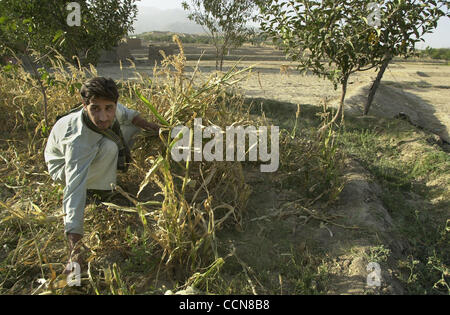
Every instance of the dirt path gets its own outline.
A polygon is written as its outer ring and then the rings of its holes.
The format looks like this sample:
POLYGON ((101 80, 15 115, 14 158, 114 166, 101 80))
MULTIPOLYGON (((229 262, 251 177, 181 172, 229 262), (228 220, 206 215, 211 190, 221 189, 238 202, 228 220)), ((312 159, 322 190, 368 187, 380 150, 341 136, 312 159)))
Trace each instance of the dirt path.
MULTIPOLYGON (((446 141, 450 143, 450 67, 442 65, 432 65, 412 63, 399 63, 390 65, 383 78, 382 83, 375 97, 371 110, 368 114, 392 118, 400 112, 407 114, 413 123, 438 135, 446 141)), ((302 76, 291 71, 289 75, 264 71, 260 71, 251 79, 242 84, 242 88, 249 97, 259 97, 297 104, 307 104, 318 105, 323 99, 327 98, 332 106, 337 106, 340 96, 340 90, 334 90, 330 82, 310 75, 302 76)), ((356 73, 350 78, 346 101, 346 108, 349 113, 360 116, 372 81, 376 75, 375 71, 356 73)))

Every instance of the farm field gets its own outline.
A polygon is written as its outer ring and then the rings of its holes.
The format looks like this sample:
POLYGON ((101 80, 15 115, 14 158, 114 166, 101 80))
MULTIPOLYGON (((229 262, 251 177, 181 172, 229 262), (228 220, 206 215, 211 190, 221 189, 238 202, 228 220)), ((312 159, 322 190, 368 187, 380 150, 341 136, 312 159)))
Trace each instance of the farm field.
MULTIPOLYGON (((40 103, 28 106, 31 100, 39 99, 38 90, 12 81, 5 75, 0 84, 10 96, 22 91, 21 97, 0 98, 0 105, 10 108, 0 113, 6 117, 1 141, 0 170, 0 233, 3 246, 0 250, 0 294, 159 294, 178 293, 267 295, 324 294, 449 294, 450 228, 450 67, 442 63, 396 61, 387 69, 368 117, 360 116, 365 96, 376 73, 369 71, 352 75, 347 93, 345 124, 333 130, 321 140, 315 132, 336 104, 340 94, 329 82, 309 74, 300 76, 282 53, 267 47, 246 46, 232 52, 224 64, 224 73, 236 66, 237 70, 252 67, 251 71, 239 73, 239 83, 214 89, 201 83, 216 73, 211 46, 184 45, 186 60, 184 74, 187 79, 195 75, 200 90, 212 91, 177 113, 182 119, 189 120, 203 112, 224 123, 244 122, 259 125, 275 125, 280 127, 280 167, 275 173, 261 173, 258 163, 194 164, 184 178, 163 168, 153 182, 147 180, 146 172, 150 169, 163 147, 156 139, 141 138, 134 152, 135 163, 129 173, 120 176, 119 183, 127 194, 100 205, 93 203, 86 209, 87 233, 84 241, 91 249, 89 274, 84 274, 81 288, 44 287, 44 283, 56 284, 66 256, 61 223, 60 203, 63 189, 49 180, 41 154, 46 138, 41 134, 40 103), (218 196, 229 204, 211 217, 211 200, 218 196), (189 248, 189 237, 204 229, 206 236, 189 248), (181 212, 172 221, 161 209, 169 213, 170 207, 181 212), (182 186, 184 200, 167 187, 182 186), (161 203, 163 208, 144 208, 147 202, 161 203), (403 111, 411 121, 393 118, 403 111), (186 207, 186 199, 205 198, 186 207), (181 216, 193 215, 180 224, 181 216), (181 237, 172 243, 175 234, 181 237)), ((142 111, 154 120, 151 113, 132 92, 135 83, 150 101, 163 112, 184 95, 176 94, 177 87, 184 86, 187 96, 200 94, 180 83, 175 71, 156 69, 145 61, 145 50, 135 50, 135 64, 99 64, 94 73, 120 81, 123 104, 142 111)), ((68 93, 70 81, 64 88, 49 87, 51 117, 71 106, 60 101, 76 102, 76 95, 68 93)), ((77 73, 75 82, 85 78, 77 73)))
MULTIPOLYGON (((370 114, 388 118, 392 118, 400 112, 405 112, 415 124, 427 129, 443 138, 446 142, 450 142, 450 86, 449 82, 450 74, 450 67, 444 63, 416 61, 396 61, 391 64, 383 77, 381 86, 376 95, 370 114)), ((249 46, 234 50, 224 62, 224 72, 234 66, 238 69, 253 67, 247 79, 240 83, 240 87, 245 96, 251 98, 261 98, 294 104, 320 105, 326 98, 331 106, 336 105, 340 96, 340 89, 334 90, 332 84, 327 80, 308 74, 299 74, 294 64, 285 58, 282 52, 269 47, 260 48, 249 46), (284 71, 280 71, 280 67, 284 67, 284 71)), ((361 108, 371 84, 376 76, 376 70, 354 73, 349 82, 346 100, 346 109, 356 115, 362 114, 361 108)), ((186 75, 190 76, 197 65, 200 73, 207 75, 215 70, 214 52, 212 46, 188 44, 185 46, 186 64, 186 75)), ((152 75, 153 69, 152 65, 146 65, 144 55, 146 50, 134 50, 133 54, 138 62, 132 67, 123 65, 121 70, 119 65, 102 65, 98 67, 98 73, 118 80, 137 79, 136 73, 152 75)))

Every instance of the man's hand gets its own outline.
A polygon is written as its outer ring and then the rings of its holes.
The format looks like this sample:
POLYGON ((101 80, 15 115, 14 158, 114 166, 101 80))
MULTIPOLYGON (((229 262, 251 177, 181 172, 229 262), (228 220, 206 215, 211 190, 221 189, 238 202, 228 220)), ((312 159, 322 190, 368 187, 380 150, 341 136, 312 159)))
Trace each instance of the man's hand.
POLYGON ((145 130, 150 131, 154 131, 158 133, 159 133, 160 127, 159 125, 149 122, 148 121, 148 126, 144 127, 145 130))
POLYGON ((154 123, 150 122, 149 122, 141 117, 142 116, 138 115, 132 120, 132 123, 136 126, 148 131, 152 131, 158 133, 159 133, 160 126, 154 123))

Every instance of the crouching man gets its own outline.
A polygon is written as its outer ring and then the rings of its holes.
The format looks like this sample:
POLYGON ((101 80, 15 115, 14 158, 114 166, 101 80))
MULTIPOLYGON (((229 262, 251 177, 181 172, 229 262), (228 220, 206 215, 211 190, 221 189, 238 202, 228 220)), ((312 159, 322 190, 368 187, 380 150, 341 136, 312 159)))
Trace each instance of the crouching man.
POLYGON ((88 189, 96 190, 111 191, 112 184, 116 184, 117 170, 126 171, 128 162, 130 162, 130 150, 134 137, 141 129, 159 131, 159 126, 149 122, 142 118, 137 111, 127 108, 118 102, 119 95, 117 86, 113 80, 100 77, 96 77, 84 83, 80 91, 83 104, 78 110, 73 111, 59 119, 52 129, 44 153, 46 163, 52 179, 65 184, 63 202, 65 232, 67 236, 70 255, 69 266, 73 266, 72 262, 83 264, 79 255, 79 247, 83 232, 84 213, 88 189))

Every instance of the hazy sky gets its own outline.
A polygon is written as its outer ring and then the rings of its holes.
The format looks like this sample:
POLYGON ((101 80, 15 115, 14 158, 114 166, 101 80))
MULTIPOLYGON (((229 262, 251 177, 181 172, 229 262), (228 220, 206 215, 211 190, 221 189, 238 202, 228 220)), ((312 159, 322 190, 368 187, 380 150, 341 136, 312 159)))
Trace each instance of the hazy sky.
POLYGON ((161 9, 165 9, 182 8, 181 3, 184 1, 180 0, 142 0, 138 2, 137 3, 138 7, 141 6, 151 6, 156 7, 161 9))
MULTIPOLYGON (((436 29, 433 34, 429 34, 424 37, 426 43, 420 43, 417 48, 422 49, 428 46, 436 48, 440 48, 444 47, 446 48, 450 48, 450 18, 441 18, 436 29)), ((137 2, 138 6, 149 6, 156 7, 162 9, 167 9, 182 8, 181 6, 182 0, 142 0, 137 2)))

